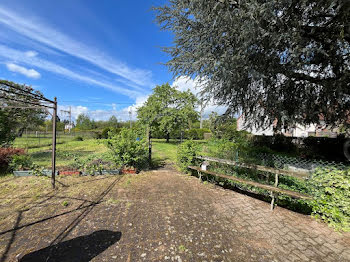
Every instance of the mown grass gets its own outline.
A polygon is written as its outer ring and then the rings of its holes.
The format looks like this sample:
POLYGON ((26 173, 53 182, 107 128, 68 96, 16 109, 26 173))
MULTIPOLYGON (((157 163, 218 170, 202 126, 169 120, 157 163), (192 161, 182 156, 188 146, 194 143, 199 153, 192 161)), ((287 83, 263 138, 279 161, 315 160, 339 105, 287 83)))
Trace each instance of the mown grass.
MULTIPOLYGON (((68 167, 74 165, 75 159, 83 161, 91 156, 95 156, 98 158, 108 151, 105 140, 89 138, 82 141, 74 141, 74 136, 70 136, 61 136, 57 143, 56 150, 57 153, 56 158, 56 164, 58 168, 63 167, 68 167)), ((27 148, 28 153, 36 164, 43 167, 50 168, 51 166, 51 146, 52 142, 50 138, 41 138, 40 143, 38 138, 32 137, 27 138, 24 136, 15 140, 14 145, 16 147, 27 148)), ((173 139, 167 144, 165 139, 152 139, 152 157, 154 161, 169 164, 175 163, 177 158, 177 147, 181 141, 173 139)), ((198 141, 198 143, 203 143, 203 141, 198 141)))
MULTIPOLYGON (((91 139, 87 139, 83 141, 75 141, 70 137, 61 137, 61 142, 57 144, 56 149, 57 154, 56 157, 56 161, 57 167, 63 167, 72 166, 76 159, 84 160, 88 158, 92 155, 96 155, 96 159, 99 155, 108 151, 107 147, 104 140, 91 139)), ((28 147, 28 154, 32 156, 33 161, 40 166, 47 167, 51 167, 51 142, 46 141, 39 146, 36 139, 35 146, 34 145, 33 138, 28 138, 27 142, 25 137, 15 139, 14 147, 22 147, 26 144, 31 144, 32 146, 28 147)))
POLYGON ((155 161, 163 161, 166 163, 174 163, 176 162, 177 154, 177 146, 179 142, 175 140, 171 140, 168 144, 165 139, 152 139, 152 157, 153 157, 155 161))

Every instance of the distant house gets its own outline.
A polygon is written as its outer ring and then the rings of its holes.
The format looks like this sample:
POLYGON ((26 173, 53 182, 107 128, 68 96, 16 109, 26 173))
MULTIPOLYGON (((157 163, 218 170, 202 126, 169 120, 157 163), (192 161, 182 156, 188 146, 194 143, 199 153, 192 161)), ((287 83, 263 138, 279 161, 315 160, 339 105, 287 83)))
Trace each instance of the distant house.
MULTIPOLYGON (((282 134, 289 137, 307 137, 311 136, 316 137, 330 137, 334 138, 337 137, 338 129, 336 128, 331 129, 321 122, 320 124, 302 125, 298 124, 293 127, 286 130, 282 130, 282 134)), ((255 135, 259 135, 272 136, 276 134, 273 129, 274 124, 267 126, 264 128, 248 127, 246 120, 243 114, 237 119, 237 130, 241 131, 242 130, 246 131, 255 135)))
POLYGON ((70 131, 73 127, 74 129, 74 125, 72 124, 65 124, 65 130, 69 130, 70 131))

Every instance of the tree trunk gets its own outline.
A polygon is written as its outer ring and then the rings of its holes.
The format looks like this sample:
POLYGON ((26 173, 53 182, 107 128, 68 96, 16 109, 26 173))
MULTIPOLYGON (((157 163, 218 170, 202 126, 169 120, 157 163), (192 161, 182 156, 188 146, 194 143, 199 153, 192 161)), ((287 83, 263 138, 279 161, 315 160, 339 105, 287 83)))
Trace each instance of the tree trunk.
POLYGON ((167 132, 166 137, 166 143, 169 143, 170 138, 170 134, 171 133, 167 132))
POLYGON ((23 137, 22 136, 25 130, 25 128, 20 128, 17 133, 18 138, 19 137, 23 137))

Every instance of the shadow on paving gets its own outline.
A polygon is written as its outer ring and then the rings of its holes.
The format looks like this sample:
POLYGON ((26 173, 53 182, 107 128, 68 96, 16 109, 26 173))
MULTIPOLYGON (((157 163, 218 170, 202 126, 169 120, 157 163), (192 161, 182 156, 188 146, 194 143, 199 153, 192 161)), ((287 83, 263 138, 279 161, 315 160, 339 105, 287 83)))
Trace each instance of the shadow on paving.
POLYGON ((97 256, 109 247, 117 242, 121 239, 121 232, 115 232, 107 230, 99 230, 101 231, 96 231, 91 234, 84 236, 77 237, 73 239, 56 244, 33 252, 26 255, 22 257, 19 261, 22 262, 42 262, 51 261, 53 262, 57 261, 86 262, 97 256))
MULTIPOLYGON (((0 236, 10 232, 11 234, 10 240, 6 246, 5 250, 0 258, 0 262, 2 262, 6 260, 16 236, 17 231, 20 229, 32 226, 43 222, 49 220, 71 213, 81 210, 83 211, 66 227, 64 229, 51 243, 50 246, 55 246, 59 245, 64 238, 68 236, 71 231, 85 218, 97 204, 101 203, 102 199, 108 194, 115 185, 122 177, 119 177, 114 180, 94 201, 85 200, 75 209, 58 214, 47 217, 33 222, 22 225, 19 224, 22 218, 23 212, 29 211, 32 207, 37 207, 41 204, 51 199, 57 197, 53 195, 49 196, 47 194, 47 198, 40 202, 30 208, 18 211, 17 219, 13 228, 2 232, 0 232, 0 236), (54 245, 54 242, 58 242, 58 243, 54 245)), ((27 260, 30 261, 90 261, 88 260, 51 260, 37 260, 27 260)), ((57 198, 61 198, 59 195, 57 198)))

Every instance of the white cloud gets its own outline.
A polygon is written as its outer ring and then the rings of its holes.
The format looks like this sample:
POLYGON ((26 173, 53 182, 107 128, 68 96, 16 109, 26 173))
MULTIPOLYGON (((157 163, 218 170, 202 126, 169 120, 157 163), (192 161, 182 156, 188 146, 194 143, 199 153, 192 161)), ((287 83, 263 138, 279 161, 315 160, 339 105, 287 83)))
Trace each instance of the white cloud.
POLYGON ((7 63, 6 65, 8 70, 14 72, 19 73, 26 76, 30 78, 37 79, 41 77, 40 73, 33 69, 28 69, 24 67, 17 65, 13 63, 7 63))
MULTIPOLYGON (((193 79, 189 77, 184 76, 180 76, 173 82, 171 86, 175 86, 181 91, 185 91, 189 90, 194 94, 196 95, 199 100, 200 98, 200 92, 203 87, 204 87, 205 83, 206 82, 201 81, 197 78, 193 79)), ((216 101, 212 100, 208 102, 207 103, 203 111, 203 116, 204 118, 208 118, 211 112, 215 112, 219 114, 220 115, 226 112, 227 107, 223 106, 219 106, 214 102, 216 101)), ((200 107, 198 107, 196 111, 200 111, 200 107)))
POLYGON ((190 90, 193 94, 197 95, 200 90, 201 86, 201 85, 197 79, 193 79, 189 77, 181 76, 180 76, 173 82, 171 86, 176 87, 181 91, 185 91, 190 90))
MULTIPOLYGON (((111 110, 105 109, 92 110, 85 106, 80 105, 76 106, 62 105, 58 105, 58 112, 59 116, 62 120, 65 119, 69 119, 69 114, 65 113, 67 112, 62 112, 61 110, 67 111, 71 110, 72 114, 72 121, 75 121, 77 119, 78 115, 83 114, 88 115, 90 118, 96 120, 94 121, 104 120, 104 121, 108 120, 111 116, 115 116, 118 120, 119 121, 128 121, 129 119, 128 107, 124 108, 118 111, 114 105, 115 104, 111 104, 112 109, 111 110)), ((136 120, 136 115, 135 111, 132 111, 132 120, 136 120)))
MULTIPOLYGON (((130 116, 128 111, 132 111, 132 120, 137 120, 137 109, 145 103, 150 95, 137 95, 134 104, 125 108, 118 110, 116 104, 110 104, 112 110, 91 110, 87 107, 83 106, 76 106, 72 107, 72 115, 74 120, 81 113, 89 115, 92 119, 97 120, 108 120, 112 115, 116 116, 119 121, 128 121, 130 116)), ((173 82, 171 86, 177 86, 179 90, 184 91, 189 90, 198 95, 201 85, 198 80, 194 80, 186 77, 180 77, 173 82)), ((204 118, 208 118, 211 112, 216 112, 219 114, 223 114, 227 108, 222 106, 218 106, 212 101, 209 102, 205 108, 203 114, 204 118)), ((69 108, 69 106, 65 106, 65 108, 69 108)), ((201 110, 197 107, 197 111, 201 110)))
POLYGON ((0 57, 1 57, 26 64, 32 66, 57 74, 76 80, 92 85, 95 85, 106 88, 115 92, 123 94, 133 98, 137 96, 141 96, 142 94, 141 92, 132 90, 125 88, 120 87, 112 83, 107 82, 102 80, 98 80, 94 78, 74 72, 66 68, 56 64, 40 58, 36 57, 27 57, 24 53, 5 46, 0 44, 0 57))
POLYGON ((79 105, 80 106, 72 106, 62 105, 58 105, 58 112, 59 116, 63 119, 68 119, 69 115, 67 113, 60 111, 62 110, 67 111, 71 110, 72 118, 73 122, 77 117, 78 115, 83 114, 88 114, 89 110, 87 107, 79 105))
POLYGON ((39 54, 35 51, 29 51, 25 52, 25 55, 28 57, 34 57, 38 55, 39 54))
POLYGON ((124 63, 114 59, 109 55, 99 51, 95 48, 91 47, 68 36, 61 32, 50 27, 35 17, 28 18, 28 16, 23 14, 17 14, 6 8, 0 6, 0 23, 6 26, 16 32, 26 37, 39 43, 43 46, 47 46, 51 48, 70 55, 84 60, 106 71, 114 74, 125 79, 136 85, 149 87, 153 85, 152 80, 152 72, 148 70, 133 68, 130 67, 124 63))

